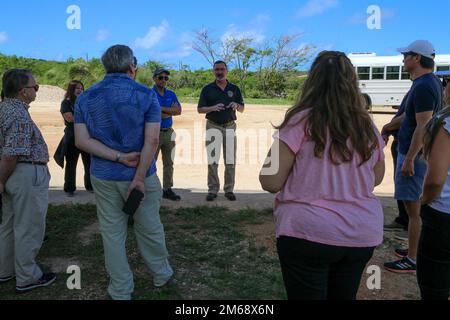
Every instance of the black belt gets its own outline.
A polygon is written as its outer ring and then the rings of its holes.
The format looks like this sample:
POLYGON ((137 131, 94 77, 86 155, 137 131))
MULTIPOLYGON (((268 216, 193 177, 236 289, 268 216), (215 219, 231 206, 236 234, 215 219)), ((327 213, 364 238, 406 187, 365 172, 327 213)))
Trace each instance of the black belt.
POLYGON ((19 164, 28 164, 40 166, 47 166, 47 163, 42 162, 28 161, 18 161, 19 164))
POLYGON ((213 124, 217 126, 226 127, 232 125, 236 123, 235 121, 232 121, 220 124, 210 120, 207 121, 209 121, 213 124))
POLYGON ((172 128, 164 128, 163 130, 163 128, 159 130, 162 132, 167 132, 172 130, 172 128))

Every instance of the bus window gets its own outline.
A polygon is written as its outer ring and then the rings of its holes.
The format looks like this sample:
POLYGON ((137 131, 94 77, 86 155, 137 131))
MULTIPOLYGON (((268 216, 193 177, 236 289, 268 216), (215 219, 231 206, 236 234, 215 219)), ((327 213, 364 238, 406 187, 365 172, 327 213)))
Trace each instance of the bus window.
POLYGON ((384 80, 385 78, 385 68, 383 67, 373 67, 372 70, 372 80, 384 80))
POLYGON ((450 66, 437 66, 437 70, 438 72, 441 71, 450 71, 450 66))
POLYGON ((411 78, 409 73, 405 71, 404 67, 402 67, 402 80, 410 80, 411 78))
POLYGON ((360 80, 370 80, 370 67, 358 67, 357 70, 358 75, 360 80))
POLYGON ((387 80, 399 80, 400 78, 400 67, 398 66, 388 66, 387 69, 387 80))

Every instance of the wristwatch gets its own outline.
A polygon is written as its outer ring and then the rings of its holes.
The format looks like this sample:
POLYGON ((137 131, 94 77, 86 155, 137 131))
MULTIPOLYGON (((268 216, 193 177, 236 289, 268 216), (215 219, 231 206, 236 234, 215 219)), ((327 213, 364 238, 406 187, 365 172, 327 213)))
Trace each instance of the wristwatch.
POLYGON ((118 153, 116 158, 116 162, 119 163, 121 162, 122 154, 120 153, 118 153))

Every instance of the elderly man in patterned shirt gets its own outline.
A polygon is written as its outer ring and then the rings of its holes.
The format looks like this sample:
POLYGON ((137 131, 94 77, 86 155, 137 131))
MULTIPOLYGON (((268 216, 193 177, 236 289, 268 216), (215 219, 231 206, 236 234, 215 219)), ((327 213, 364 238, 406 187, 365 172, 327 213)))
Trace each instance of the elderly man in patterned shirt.
POLYGON ((16 278, 16 289, 18 293, 24 293, 34 289, 51 285, 57 279, 54 273, 44 274, 36 263, 36 258, 42 245, 44 237, 46 216, 48 207, 48 192, 50 176, 47 164, 49 160, 48 148, 39 129, 33 121, 28 111, 30 103, 34 101, 39 88, 30 70, 14 69, 6 72, 3 77, 3 89, 2 94, 3 100, 0 104, 0 192, 3 204, 0 222, 0 285, 16 278))

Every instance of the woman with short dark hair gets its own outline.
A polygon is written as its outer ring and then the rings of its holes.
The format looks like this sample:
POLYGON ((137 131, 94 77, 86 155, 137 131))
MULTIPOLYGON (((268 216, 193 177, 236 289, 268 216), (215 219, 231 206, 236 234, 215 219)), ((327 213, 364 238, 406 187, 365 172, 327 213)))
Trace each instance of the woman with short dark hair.
POLYGON ((74 123, 74 106, 77 98, 84 90, 84 86, 82 82, 77 80, 74 80, 69 83, 68 88, 61 106, 61 110, 60 111, 63 117, 66 126, 65 133, 63 140, 65 153, 64 153, 66 162, 65 171, 65 177, 64 190, 69 197, 73 197, 76 190, 76 171, 79 157, 81 155, 85 171, 84 180, 84 184, 87 191, 92 192, 93 188, 91 184, 90 173, 90 155, 80 150, 75 146, 74 123))

